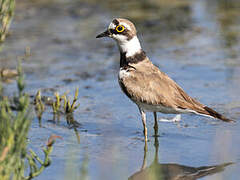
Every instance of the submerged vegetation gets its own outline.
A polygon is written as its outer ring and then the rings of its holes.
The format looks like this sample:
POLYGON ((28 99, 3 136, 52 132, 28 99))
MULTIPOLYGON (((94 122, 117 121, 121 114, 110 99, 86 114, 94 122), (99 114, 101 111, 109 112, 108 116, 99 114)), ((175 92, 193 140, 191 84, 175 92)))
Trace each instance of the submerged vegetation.
POLYGON ((60 114, 64 114, 68 125, 69 125, 69 127, 74 129, 78 143, 80 143, 80 136, 77 129, 80 125, 77 121, 75 121, 73 113, 79 106, 80 104, 75 105, 78 99, 79 90, 80 89, 76 88, 74 97, 72 103, 66 92, 62 95, 61 95, 57 92, 53 95, 55 95, 55 102, 54 100, 52 104, 53 116, 54 114, 53 119, 55 121, 57 116, 57 120, 59 123, 60 118, 60 114), (63 106, 61 103, 63 100, 63 106))
POLYGON ((52 106, 52 108, 54 115, 61 113, 61 112, 65 114, 73 113, 79 106, 81 104, 77 104, 76 106, 76 103, 78 99, 79 90, 80 89, 76 88, 74 98, 72 102, 71 101, 69 97, 68 97, 66 92, 62 95, 59 94, 59 92, 55 92, 54 94, 55 98, 55 101, 53 101, 52 106), (61 105, 62 99, 63 101, 63 108, 61 105), (61 111, 61 106, 63 109, 63 111, 61 111))
POLYGON ((63 95, 64 103, 64 110, 66 114, 71 113, 73 113, 75 109, 76 110, 79 106, 81 104, 76 105, 77 100, 78 98, 79 90, 80 89, 76 88, 75 93, 74 100, 73 98, 72 104, 70 100, 66 95, 66 94, 63 95))
POLYGON ((39 127, 42 127, 42 118, 43 114, 47 108, 46 105, 51 106, 51 112, 53 116, 52 122, 59 124, 61 115, 65 118, 69 128, 74 129, 74 131, 76 135, 78 143, 80 143, 80 136, 78 131, 78 127, 80 127, 80 123, 77 122, 74 118, 74 111, 78 108, 80 104, 76 105, 78 98, 78 94, 79 90, 80 89, 76 88, 74 97, 71 103, 70 97, 66 94, 68 93, 66 92, 62 95, 60 95, 58 91, 54 93, 54 98, 50 97, 43 97, 41 96, 41 92, 39 89, 37 92, 34 100, 35 112, 39 122, 39 127))

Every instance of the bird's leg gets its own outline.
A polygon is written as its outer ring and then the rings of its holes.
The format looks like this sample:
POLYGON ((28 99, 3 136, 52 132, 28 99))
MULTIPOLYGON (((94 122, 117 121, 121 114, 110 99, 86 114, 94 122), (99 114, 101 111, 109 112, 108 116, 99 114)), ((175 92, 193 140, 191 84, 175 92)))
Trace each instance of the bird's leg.
POLYGON ((146 114, 143 109, 142 110, 139 106, 139 112, 140 110, 143 125, 144 129, 143 132, 145 137, 145 141, 147 141, 147 132, 146 119, 146 114))
POLYGON ((146 161, 147 159, 147 152, 148 150, 147 143, 145 140, 144 149, 144 156, 142 165, 141 170, 145 169, 147 165, 146 161))
POLYGON ((158 155, 159 143, 158 138, 156 135, 154 139, 155 152, 155 156, 154 160, 157 164, 158 162, 158 155))
POLYGON ((157 116, 157 112, 153 112, 154 114, 154 122, 155 120, 154 125, 155 136, 159 135, 158 134, 158 127, 157 116))

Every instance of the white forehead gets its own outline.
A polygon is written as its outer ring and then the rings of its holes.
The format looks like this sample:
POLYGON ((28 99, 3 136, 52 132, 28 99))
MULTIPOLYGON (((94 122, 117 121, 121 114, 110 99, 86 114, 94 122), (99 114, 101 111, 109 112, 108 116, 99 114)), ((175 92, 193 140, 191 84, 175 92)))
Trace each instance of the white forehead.
POLYGON ((116 27, 116 25, 112 22, 111 22, 108 29, 115 29, 116 27))
MULTIPOLYGON (((123 25, 126 29, 131 30, 131 27, 126 23, 122 22, 121 21, 119 25, 123 25)), ((111 22, 108 29, 115 29, 116 27, 116 25, 112 22, 111 22)))

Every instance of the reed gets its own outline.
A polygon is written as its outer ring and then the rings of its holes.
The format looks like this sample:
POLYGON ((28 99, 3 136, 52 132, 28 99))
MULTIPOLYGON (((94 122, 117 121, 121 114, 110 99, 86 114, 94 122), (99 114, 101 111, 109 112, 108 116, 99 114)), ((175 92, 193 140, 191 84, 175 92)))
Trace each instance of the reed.
POLYGON ((1 24, 0 31, 0 43, 2 43, 5 39, 9 29, 14 13, 15 5, 15 0, 1 0, 0 5, 0 26, 1 24))
POLYGON ((52 146, 55 141, 55 138, 51 138, 43 150, 45 157, 43 161, 38 157, 34 151, 27 149, 27 140, 29 129, 31 124, 32 118, 30 102, 28 94, 24 93, 24 86, 25 88, 24 78, 22 70, 21 63, 18 63, 18 69, 19 77, 17 78, 18 96, 12 101, 8 100, 11 99, 3 95, 1 91, 0 94, 0 145, 0 180, 20 180, 31 179, 37 176, 50 164, 50 160, 49 156, 52 150, 52 146), (29 171, 25 167, 29 167, 30 171, 31 172, 27 173, 29 171), (25 176, 26 173, 29 176, 25 176))

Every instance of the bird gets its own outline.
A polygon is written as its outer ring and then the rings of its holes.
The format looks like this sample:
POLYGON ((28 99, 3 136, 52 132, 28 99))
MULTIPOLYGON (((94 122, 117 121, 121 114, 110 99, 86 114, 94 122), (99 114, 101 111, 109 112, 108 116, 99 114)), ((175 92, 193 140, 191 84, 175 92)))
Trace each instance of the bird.
POLYGON ((191 97, 173 80, 152 63, 142 48, 137 35, 137 31, 135 25, 130 20, 122 18, 114 18, 105 32, 103 32, 96 36, 96 38, 109 37, 115 40, 118 46, 120 53, 120 67, 118 75, 118 81, 122 91, 126 94, 126 96, 138 106, 141 116, 143 127, 144 140, 148 141, 147 135, 146 112, 152 112, 154 116, 154 130, 156 136, 158 132, 158 127, 157 112, 168 114, 177 114, 176 118, 180 120, 181 114, 190 113, 218 119, 227 122, 234 122, 234 121, 225 117, 219 113, 191 97))
POLYGON ((145 146, 148 144, 145 144, 144 149, 144 154, 141 169, 129 177, 128 180, 160 180, 158 179, 165 180, 195 180, 224 171, 226 167, 236 164, 233 162, 228 162, 220 164, 196 167, 184 165, 176 163, 159 163, 158 151, 159 149, 159 142, 157 137, 155 137, 154 140, 154 149, 155 147, 154 159, 152 163, 148 166, 147 165, 147 158, 148 160, 147 153, 147 149, 145 146))

